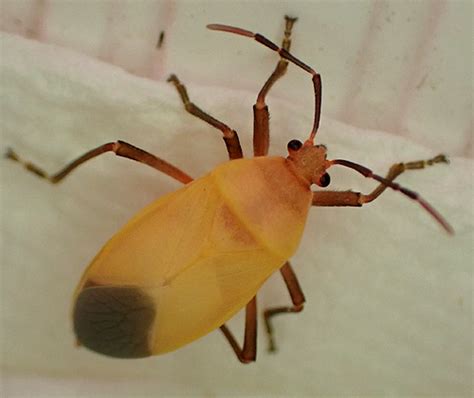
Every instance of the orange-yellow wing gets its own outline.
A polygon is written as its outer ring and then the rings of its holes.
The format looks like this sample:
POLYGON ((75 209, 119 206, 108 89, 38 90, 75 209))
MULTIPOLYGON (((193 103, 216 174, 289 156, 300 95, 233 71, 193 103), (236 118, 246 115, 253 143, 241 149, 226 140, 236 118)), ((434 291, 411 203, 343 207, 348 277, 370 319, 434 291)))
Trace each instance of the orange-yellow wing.
POLYGON ((74 313, 75 331, 80 343, 98 352, 117 357, 141 357, 173 350, 207 333, 221 325, 248 302, 268 276, 283 263, 284 259, 274 257, 244 226, 228 207, 219 190, 212 175, 208 175, 158 200, 143 210, 109 241, 88 267, 77 289, 74 313))

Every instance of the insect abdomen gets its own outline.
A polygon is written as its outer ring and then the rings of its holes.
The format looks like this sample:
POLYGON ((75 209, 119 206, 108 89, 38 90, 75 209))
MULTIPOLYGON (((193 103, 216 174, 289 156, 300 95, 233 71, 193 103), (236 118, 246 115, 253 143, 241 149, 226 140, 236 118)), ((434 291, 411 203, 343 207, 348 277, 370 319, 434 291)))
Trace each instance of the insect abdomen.
POLYGON ((75 304, 73 315, 74 330, 80 344, 92 350, 105 355, 120 358, 138 358, 151 356, 150 338, 156 314, 155 306, 151 298, 140 288, 131 286, 93 286, 84 288, 80 293, 75 304))

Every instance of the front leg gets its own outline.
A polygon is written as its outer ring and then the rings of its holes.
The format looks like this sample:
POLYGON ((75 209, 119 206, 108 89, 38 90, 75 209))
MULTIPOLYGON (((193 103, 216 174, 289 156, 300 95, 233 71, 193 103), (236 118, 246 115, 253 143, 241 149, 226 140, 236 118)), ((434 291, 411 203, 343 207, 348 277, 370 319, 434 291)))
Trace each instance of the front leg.
MULTIPOLYGON (((370 194, 363 194, 359 192, 347 191, 323 191, 313 192, 312 206, 348 206, 359 207, 374 200, 384 192, 387 187, 387 184, 380 183, 370 194)), ((402 173, 407 170, 421 169, 439 163, 448 163, 446 156, 441 154, 431 159, 404 163, 399 163, 392 165, 387 174, 385 179, 391 182, 402 173)))
MULTIPOLYGON (((286 73, 288 65, 288 61, 281 57, 275 69, 263 86, 258 95, 256 103, 253 108, 254 114, 254 134, 253 138, 254 152, 254 156, 267 156, 269 145, 269 114, 268 107, 265 102, 266 96, 273 85, 286 73)), ((287 51, 290 51, 291 41, 291 34, 292 28, 297 19, 285 15, 285 26, 284 37, 282 43, 282 48, 287 51)))

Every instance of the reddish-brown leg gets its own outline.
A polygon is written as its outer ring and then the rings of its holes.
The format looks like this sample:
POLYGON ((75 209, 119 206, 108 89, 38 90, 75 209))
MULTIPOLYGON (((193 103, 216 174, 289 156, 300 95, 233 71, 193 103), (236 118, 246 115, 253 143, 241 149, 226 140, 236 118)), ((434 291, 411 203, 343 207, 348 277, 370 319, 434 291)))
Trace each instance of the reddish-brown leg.
MULTIPOLYGON (((272 74, 265 83, 258 95, 256 103, 253 107, 254 117, 254 133, 253 138, 254 156, 263 156, 267 155, 269 146, 269 114, 268 107, 265 102, 265 98, 274 83, 285 74, 288 66, 288 60, 281 58, 272 74)), ((287 51, 290 51, 291 41, 291 31, 293 26, 297 19, 285 15, 285 30, 281 48, 287 51)))
POLYGON ((271 308, 264 310, 264 318, 266 329, 269 339, 269 345, 268 350, 272 352, 276 351, 276 347, 273 334, 273 328, 270 321, 273 316, 286 313, 297 313, 302 311, 304 307, 305 298, 296 276, 289 262, 286 262, 280 269, 281 274, 289 292, 293 306, 284 306, 271 308))
MULTIPOLYGON (((359 192, 347 191, 323 191, 313 192, 313 198, 312 205, 315 206, 360 206, 359 207, 376 199, 379 195, 383 193, 387 187, 387 184, 380 183, 370 194, 363 194, 359 192)), ((384 180, 391 182, 402 173, 407 170, 421 169, 439 163, 447 163, 448 161, 445 155, 439 155, 431 159, 404 163, 399 163, 392 165, 384 180)))
POLYGON ((211 24, 206 26, 207 28, 213 30, 226 32, 240 35, 246 37, 252 38, 268 48, 279 53, 280 57, 294 64, 311 74, 312 78, 315 102, 315 110, 312 130, 307 141, 312 144, 319 127, 321 112, 322 86, 321 76, 312 68, 294 56, 287 50, 279 47, 274 43, 259 33, 255 33, 244 29, 227 25, 217 24, 211 24))
POLYGON ((243 154, 237 132, 225 124, 206 113, 190 101, 186 88, 174 74, 173 74, 169 76, 167 81, 172 83, 176 88, 185 107, 186 111, 213 126, 221 131, 228 151, 229 159, 235 159, 242 158, 243 154))
POLYGON ((190 182, 194 179, 176 167, 165 161, 141 149, 122 141, 116 141, 107 143, 96 148, 86 153, 70 163, 56 174, 50 175, 45 172, 39 167, 29 162, 22 160, 13 150, 9 149, 5 155, 9 159, 19 162, 29 171, 40 177, 45 179, 54 184, 58 183, 62 180, 72 171, 81 164, 106 152, 114 152, 116 155, 134 160, 152 167, 185 184, 190 182))
POLYGON ((256 360, 257 340, 257 320, 256 297, 254 297, 246 306, 244 341, 243 348, 241 348, 233 335, 224 323, 220 328, 222 332, 228 341, 240 362, 246 364, 256 360))

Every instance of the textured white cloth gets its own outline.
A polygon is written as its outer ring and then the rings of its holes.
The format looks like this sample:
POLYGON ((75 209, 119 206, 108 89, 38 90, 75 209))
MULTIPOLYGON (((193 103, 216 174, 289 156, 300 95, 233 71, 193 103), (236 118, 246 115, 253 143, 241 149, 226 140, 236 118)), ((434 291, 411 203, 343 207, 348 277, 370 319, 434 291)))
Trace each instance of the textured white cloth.
MULTIPOLYGON (((395 192, 386 192, 379 200, 363 208, 312 208, 300 249, 292 261, 306 295, 307 305, 300 315, 281 315, 275 322, 278 354, 268 355, 262 326, 260 332, 257 364, 242 366, 218 331, 174 353, 142 360, 114 360, 75 348, 69 315, 72 292, 88 262, 116 230, 141 207, 180 184, 146 167, 111 155, 103 155, 77 170, 61 184, 53 187, 6 160, 2 160, 2 346, 5 395, 120 396, 158 395, 197 396, 313 396, 317 394, 402 395, 416 394, 467 395, 472 387, 473 160, 453 157, 450 164, 407 173, 399 178, 399 182, 417 191, 442 213, 457 232, 450 238, 418 204, 395 192)), ((53 172, 82 153, 105 142, 122 139, 157 154, 198 178, 227 157, 220 133, 185 112, 173 87, 133 76, 120 69, 67 50, 8 35, 2 35, 1 106, 2 151, 9 145, 25 158, 53 172)), ((323 117, 318 142, 327 144, 330 158, 344 158, 359 162, 382 174, 395 162, 429 158, 437 153, 402 138, 378 131, 361 130, 323 117)), ((252 111, 255 93, 189 84, 190 97, 200 106, 238 130, 247 155, 251 147, 252 111)), ((287 142, 292 138, 305 139, 311 127, 313 105, 302 106, 271 99, 272 154, 285 156, 287 142)), ((349 170, 333 168, 331 188, 368 191, 375 185, 349 170)), ((259 309, 290 302, 284 287, 276 274, 264 287, 258 301, 259 309)), ((229 324, 240 340, 243 327, 242 314, 229 324)))
MULTIPOLYGON (((292 52, 321 73, 323 78, 324 114, 350 125, 383 131, 408 138, 426 147, 458 156, 473 157, 473 103, 472 26, 473 2, 468 0, 448 1, 304 1, 282 0, 262 3, 257 0, 208 1, 117 0, 113 1, 25 1, 3 0, 0 18, 0 30, 69 48, 123 68, 133 74, 155 80, 164 80, 170 72, 178 73, 187 81, 255 92, 274 66, 277 58, 275 54, 247 38, 205 30, 208 23, 223 23, 259 32, 279 44, 283 35, 285 13, 299 18, 293 30, 292 52), (165 34, 162 46, 157 50, 157 42, 161 31, 165 34)), ((272 91, 272 98, 285 98, 294 103, 305 104, 311 101, 311 90, 304 72, 291 67, 290 72, 272 91)))

